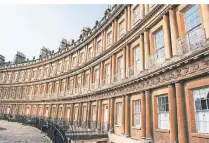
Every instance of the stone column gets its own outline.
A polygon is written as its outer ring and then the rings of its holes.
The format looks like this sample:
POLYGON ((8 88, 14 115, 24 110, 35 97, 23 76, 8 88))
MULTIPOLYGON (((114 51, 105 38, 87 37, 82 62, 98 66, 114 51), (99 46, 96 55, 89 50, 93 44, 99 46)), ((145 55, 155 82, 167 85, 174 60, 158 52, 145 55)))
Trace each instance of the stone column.
POLYGON ((142 33, 140 36, 140 71, 144 71, 144 37, 142 33))
POLYGON ((115 26, 114 27, 115 34, 115 38, 114 42, 117 42, 117 30, 118 32, 117 20, 115 18, 114 23, 115 26))
POLYGON ((149 12, 149 4, 145 4, 145 14, 146 16, 149 12))
POLYGON ((130 65, 130 48, 128 43, 126 46, 126 70, 127 68, 126 72, 126 76, 128 79, 129 75, 129 70, 128 69, 130 65))
POLYGON ((209 5, 207 4, 201 4, 202 13, 203 17, 203 22, 205 30, 206 37, 208 40, 209 36, 209 5))
POLYGON ((75 119, 73 119, 74 115, 74 104, 72 103, 71 107, 70 110, 71 108, 70 120, 71 122, 75 119))
POLYGON ((110 128, 109 126, 110 132, 114 132, 114 98, 111 98, 111 102, 110 107, 111 111, 110 109, 110 128))
POLYGON ((99 71, 100 77, 100 87, 101 87, 103 83, 102 84, 103 76, 104 64, 103 60, 100 65, 100 73, 99 71))
POLYGON ((90 124, 91 116, 91 102, 89 100, 88 105, 88 110, 87 114, 88 112, 87 117, 87 127, 90 128, 90 124))
POLYGON ((128 138, 130 135, 130 115, 131 117, 130 110, 130 99, 129 95, 126 95, 125 98, 125 134, 128 138))
POLYGON ((140 4, 140 19, 143 19, 144 17, 144 12, 145 12, 144 8, 144 4, 140 4))
POLYGON ((186 135, 186 131, 187 127, 186 126, 186 117, 185 112, 186 114, 185 107, 186 109, 185 101, 185 97, 184 93, 183 84, 181 83, 177 83, 175 84, 176 90, 176 99, 177 115, 178 131, 178 139, 179 143, 187 143, 188 141, 186 135))
POLYGON ((142 138, 146 138, 146 117, 145 119, 146 115, 146 109, 145 105, 146 107, 145 100, 145 94, 143 91, 141 95, 142 95, 141 98, 142 96, 141 101, 141 132, 142 130, 141 135, 142 138))
POLYGON ((151 123, 151 117, 152 119, 151 115, 151 111, 152 113, 151 108, 151 92, 150 91, 146 91, 145 94, 145 96, 146 100, 145 98, 146 102, 145 100, 146 104, 146 137, 147 139, 151 139, 152 138, 151 127, 152 126, 151 123))
POLYGON ((115 54, 113 54, 112 57, 112 62, 111 60, 112 64, 112 83, 114 83, 114 79, 115 69, 115 54))
POLYGON ((145 53, 144 58, 145 56, 144 60, 145 58, 145 69, 148 69, 148 58, 150 54, 149 43, 149 34, 148 30, 145 30, 144 35, 144 48, 145 50, 144 49, 145 53))
POLYGON ((127 9, 128 17, 127 15, 128 20, 128 31, 130 31, 131 27, 131 8, 129 4, 127 8, 128 10, 127 9))
POLYGON ((113 39, 112 41, 114 44, 115 40, 115 32, 114 28, 115 30, 114 20, 112 23, 112 39, 113 39))
POLYGON ((82 118, 82 103, 80 103, 79 106, 79 110, 78 121, 78 125, 81 126, 82 118))
POLYGON ((170 23, 171 36, 172 46, 172 52, 173 56, 175 56, 179 53, 177 53, 177 48, 176 41, 178 37, 177 24, 175 11, 172 9, 169 10, 169 15, 170 21, 169 19, 170 23))
POLYGON ((97 122, 97 129, 100 130, 101 128, 101 114, 102 108, 101 110, 102 106, 101 108, 102 104, 102 100, 98 100, 97 104, 98 106, 98 110, 97 115, 98 113, 97 119, 98 117, 97 122))
POLYGON ((171 46, 170 37, 169 24, 168 20, 169 22, 169 20, 167 15, 165 13, 163 16, 163 25, 164 39, 165 53, 165 57, 166 59, 170 59, 171 57, 171 53, 172 55, 171 50, 171 46))
POLYGON ((168 84, 168 97, 169 109, 169 113, 170 129, 170 142, 176 142, 178 141, 177 138, 178 140, 177 135, 177 127, 176 129, 177 125, 176 110, 176 105, 175 90, 174 85, 170 84, 169 86, 168 84))
POLYGON ((66 104, 63 104, 63 119, 66 120, 67 120, 66 115, 66 104))
POLYGON ((122 118, 121 131, 123 133, 125 133, 125 115, 126 117, 125 112, 125 95, 123 95, 122 98, 122 118))
POLYGON ((121 78, 125 79, 126 77, 126 68, 127 70, 126 65, 126 47, 123 47, 123 69, 124 67, 123 72, 123 77, 121 78))

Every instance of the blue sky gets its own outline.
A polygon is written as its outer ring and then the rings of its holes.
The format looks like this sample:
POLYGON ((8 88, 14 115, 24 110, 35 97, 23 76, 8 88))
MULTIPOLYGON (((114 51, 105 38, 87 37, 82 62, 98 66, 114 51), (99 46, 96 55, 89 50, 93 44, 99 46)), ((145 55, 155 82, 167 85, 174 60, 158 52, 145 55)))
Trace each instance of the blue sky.
POLYGON ((6 57, 6 61, 13 61, 13 60, 17 50, 25 54, 27 58, 31 58, 35 55, 37 59, 41 49, 43 45, 48 49, 57 51, 62 38, 71 39, 77 40, 80 34, 83 27, 93 27, 96 20, 100 20, 103 16, 106 9, 109 5, 63 5, 58 5, 0 5, 0 54, 6 57))

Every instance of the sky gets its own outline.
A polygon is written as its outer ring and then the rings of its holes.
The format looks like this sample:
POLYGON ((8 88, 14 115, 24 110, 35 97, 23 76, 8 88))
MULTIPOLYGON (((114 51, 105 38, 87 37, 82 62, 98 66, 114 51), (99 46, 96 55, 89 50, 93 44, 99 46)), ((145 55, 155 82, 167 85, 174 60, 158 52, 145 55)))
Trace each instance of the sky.
POLYGON ((107 9, 108 5, 69 5, 71 4, 65 5, 58 4, 60 5, 0 5, 0 54, 4 56, 6 61, 13 61, 16 53, 19 51, 26 55, 26 58, 32 59, 34 55, 37 59, 40 53, 40 49, 44 46, 51 50, 57 51, 59 47, 62 38, 78 40, 80 34, 83 27, 88 27, 92 28, 95 24, 96 20, 100 21, 104 14, 104 11, 107 9))

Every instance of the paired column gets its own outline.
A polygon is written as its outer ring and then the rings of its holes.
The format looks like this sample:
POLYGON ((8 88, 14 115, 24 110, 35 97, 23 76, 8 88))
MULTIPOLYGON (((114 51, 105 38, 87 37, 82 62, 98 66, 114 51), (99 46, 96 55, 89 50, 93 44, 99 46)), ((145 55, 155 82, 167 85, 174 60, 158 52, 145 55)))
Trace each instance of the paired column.
POLYGON ((131 29, 131 8, 129 4, 127 7, 127 16, 128 20, 127 23, 128 21, 127 25, 128 29, 127 27, 128 31, 131 29))
POLYGON ((144 12, 145 12, 144 8, 144 4, 140 4, 140 19, 143 19, 144 17, 144 12))
POLYGON ((168 85, 168 97, 169 109, 169 113, 170 129, 170 142, 176 142, 178 141, 177 132, 177 122, 176 115, 177 117, 176 112, 176 102, 175 93, 175 89, 173 84, 169 84, 171 85, 168 85))
POLYGON ((144 36, 144 46, 145 56, 144 54, 145 58, 144 57, 145 60, 145 69, 148 69, 148 58, 150 54, 149 45, 149 32, 146 30, 145 29, 144 36))
POLYGON ((142 133, 141 131, 141 136, 144 140, 146 136, 146 117, 145 119, 146 115, 146 109, 145 105, 146 107, 145 103, 146 105, 145 100, 145 94, 146 93, 142 92, 141 97, 141 129, 142 133))
POLYGON ((98 117, 97 122, 98 120, 97 125, 97 129, 100 130, 101 128, 101 118, 102 104, 102 100, 99 100, 97 103, 98 108, 98 112, 96 113, 98 113, 98 117))
POLYGON ((165 53, 165 57, 166 59, 170 59, 171 57, 171 53, 172 55, 171 51, 171 47, 170 36, 169 25, 169 21, 168 23, 169 19, 168 17, 165 13, 163 16, 163 25, 164 39, 165 53))
POLYGON ((149 91, 145 91, 145 98, 146 102, 145 100, 146 104, 146 137, 147 139, 151 139, 152 138, 151 127, 151 103, 152 105, 151 100, 151 92, 149 91))
POLYGON ((78 125, 81 126, 82 116, 82 103, 80 103, 79 106, 79 112, 78 121, 78 125))
POLYGON ((112 67, 111 65, 112 69, 112 83, 114 83, 114 79, 115 69, 115 59, 116 61, 115 57, 116 59, 115 54, 113 54, 112 57, 112 62, 111 60, 112 64, 112 67))
POLYGON ((140 71, 144 71, 144 37, 142 33, 140 36, 140 71))
POLYGON ((122 131, 120 132, 125 133, 125 95, 123 95, 122 98, 122 122, 121 126, 122 124, 121 129, 122 131))
POLYGON ((126 76, 128 79, 129 75, 129 70, 128 69, 130 65, 130 48, 128 43, 126 46, 126 62, 125 60, 126 64, 126 70, 127 68, 126 72, 126 76))
POLYGON ((177 48, 176 41, 178 37, 177 24, 176 18, 176 14, 174 10, 175 9, 170 9, 169 12, 169 16, 170 20, 169 18, 170 24, 171 35, 172 47, 172 52, 173 56, 175 56, 179 53, 177 53, 177 48))
POLYGON ((185 101, 184 101, 185 99, 183 85, 182 83, 177 83, 175 84, 176 90, 176 99, 177 115, 178 131, 178 139, 179 143, 187 143, 186 130, 187 126, 186 128, 186 117, 185 112, 186 114, 185 107, 185 101))
POLYGON ((149 4, 145 4, 145 14, 146 16, 149 12, 149 4))
POLYGON ((208 40, 209 36, 209 5, 207 4, 202 4, 201 6, 203 18, 203 22, 205 30, 206 37, 208 40))
POLYGON ((130 110, 130 99, 129 95, 126 95, 125 98, 125 134, 128 138, 130 135, 130 115, 131 117, 130 110))
POLYGON ((101 87, 103 83, 102 84, 103 76, 104 64, 103 60, 100 65, 100 87, 101 87))
POLYGON ((111 133, 112 132, 114 131, 114 98, 111 98, 110 105, 110 129, 109 127, 111 133))
POLYGON ((126 47, 123 47, 123 58, 124 56, 123 61, 123 68, 124 66, 123 73, 123 77, 121 78, 125 79, 126 77, 126 47))
POLYGON ((87 127, 90 128, 90 124, 91 116, 91 102, 89 100, 88 105, 88 110, 87 114, 88 112, 87 117, 87 127))

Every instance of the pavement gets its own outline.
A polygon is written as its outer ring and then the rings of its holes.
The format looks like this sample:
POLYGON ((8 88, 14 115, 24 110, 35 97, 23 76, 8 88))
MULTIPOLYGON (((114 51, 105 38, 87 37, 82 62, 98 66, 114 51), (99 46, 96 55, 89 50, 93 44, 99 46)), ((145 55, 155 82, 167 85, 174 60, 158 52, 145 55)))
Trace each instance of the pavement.
POLYGON ((51 143, 50 139, 43 133, 39 130, 37 128, 26 125, 22 125, 21 123, 10 122, 2 120, 0 120, 0 143, 51 143))

